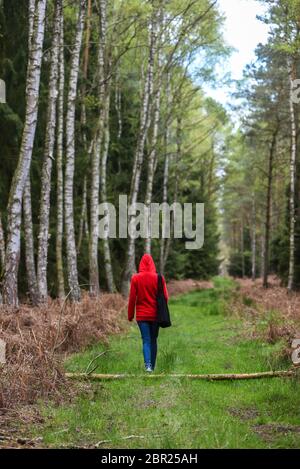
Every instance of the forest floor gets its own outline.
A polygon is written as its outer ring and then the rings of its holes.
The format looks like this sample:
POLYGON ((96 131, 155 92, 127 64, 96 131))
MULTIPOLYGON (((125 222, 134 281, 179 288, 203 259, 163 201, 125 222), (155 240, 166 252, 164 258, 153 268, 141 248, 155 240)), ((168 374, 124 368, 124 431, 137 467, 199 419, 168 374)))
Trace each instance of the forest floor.
MULTIPOLYGON (((282 378, 242 381, 211 382, 191 380, 184 378, 170 378, 166 377, 154 379, 134 378, 78 385, 83 387, 77 397, 59 404, 40 402, 38 406, 42 421, 27 426, 25 436, 41 447, 160 448, 298 448, 300 444, 300 411, 299 378, 282 378)), ((170 301, 173 325, 170 329, 160 330, 158 359, 155 373, 247 373, 291 368, 291 359, 284 351, 286 347, 286 336, 270 337, 268 318, 256 315, 251 311, 242 317, 237 309, 235 296, 236 284, 228 279, 216 278, 210 288, 190 292, 174 298, 170 301)), ((108 343, 91 346, 84 351, 72 355, 64 362, 67 371, 84 371, 93 358, 105 351, 97 360, 97 373, 143 373, 143 366, 140 335, 136 324, 132 323, 127 332, 111 336, 108 343)), ((246 306, 253 309, 253 300, 244 301, 246 306)))

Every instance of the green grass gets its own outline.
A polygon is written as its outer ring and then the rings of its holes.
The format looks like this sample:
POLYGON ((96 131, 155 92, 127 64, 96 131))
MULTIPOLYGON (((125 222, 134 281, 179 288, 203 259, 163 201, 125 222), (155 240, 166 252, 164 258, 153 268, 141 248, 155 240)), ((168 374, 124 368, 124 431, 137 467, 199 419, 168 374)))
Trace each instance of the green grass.
MULTIPOLYGON (((55 447, 64 446, 92 445, 101 440, 113 440, 101 446, 109 448, 292 448, 300 447, 300 433, 295 426, 300 424, 300 395, 297 382, 292 379, 280 379, 227 382, 192 381, 185 378, 175 379, 165 377, 152 380, 139 378, 93 383, 90 391, 83 392, 72 402, 59 407, 52 404, 40 404, 46 418, 45 424, 34 429, 33 434, 43 436, 45 445, 55 447), (123 440, 128 435, 140 435, 146 438, 123 440), (254 428, 265 430, 260 435, 254 428), (284 431, 285 425, 289 425, 290 431, 284 431)), ((274 368, 288 368, 291 364, 278 359, 281 343, 271 345, 252 339, 248 336, 245 322, 223 315, 224 309, 234 283, 217 277, 214 281, 215 288, 203 291, 198 291, 170 300, 173 325, 170 329, 160 330, 158 358, 156 372, 193 373, 219 373, 267 371, 274 368)), ((141 350, 141 341, 137 325, 133 323, 127 335, 111 337, 107 353, 99 358, 97 372, 143 373, 143 362, 141 350)), ((95 356, 105 349, 102 344, 72 356, 66 361, 66 370, 71 371, 85 371, 88 364, 95 356)))

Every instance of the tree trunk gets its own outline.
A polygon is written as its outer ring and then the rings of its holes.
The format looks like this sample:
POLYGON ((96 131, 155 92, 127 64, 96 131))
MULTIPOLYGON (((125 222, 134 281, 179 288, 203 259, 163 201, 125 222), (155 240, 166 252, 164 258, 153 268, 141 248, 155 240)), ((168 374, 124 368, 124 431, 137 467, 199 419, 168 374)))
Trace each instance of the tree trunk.
POLYGON ((64 218, 63 207, 63 154, 64 150, 63 146, 64 126, 64 88, 65 84, 64 55, 64 18, 63 11, 61 15, 60 34, 59 67, 59 92, 57 106, 57 157, 56 161, 57 181, 57 204, 56 227, 56 265, 57 273, 58 297, 61 299, 65 298, 64 274, 63 263, 63 222, 64 218))
MULTIPOLYGON (((25 262, 26 266, 29 295, 32 305, 38 305, 38 294, 34 250, 34 241, 33 234, 32 213, 31 190, 30 173, 25 185, 23 196, 23 205, 24 227, 25 249, 25 262)), ((35 7, 35 0, 30 0, 28 10, 29 31, 28 38, 28 54, 30 54, 32 47, 32 42, 34 29, 35 7)))
POLYGON ((79 233, 77 245, 77 254, 79 255, 80 252, 83 239, 84 233, 86 233, 85 226, 86 222, 87 204, 87 177, 85 174, 83 186, 82 202, 82 206, 80 218, 79 233))
POLYGON ((147 180, 145 202, 145 206, 148 213, 148 219, 149 223, 147 232, 149 232, 145 241, 145 252, 151 254, 151 217, 150 206, 152 202, 153 186, 154 176, 157 164, 157 147, 159 127, 160 115, 161 89, 161 77, 161 68, 160 57, 158 57, 158 77, 154 99, 153 128, 152 136, 150 146, 150 153, 148 157, 148 167, 147 180))
POLYGON ((36 0, 29 0, 28 11, 28 54, 29 54, 32 48, 32 44, 34 27, 35 16, 36 0))
POLYGON ((29 295, 32 304, 37 306, 39 297, 38 295, 37 280, 35 264, 33 235, 32 214, 31 191, 30 177, 28 177, 25 187, 23 197, 24 230, 25 240, 25 257, 27 276, 29 295))
POLYGON ((42 171, 39 220, 38 248, 37 267, 37 274, 39 302, 43 302, 47 301, 48 292, 47 289, 47 273, 48 251, 49 227, 50 207, 51 176, 55 139, 56 117, 57 89, 58 87, 58 64, 60 45, 61 19, 62 11, 62 0, 56 0, 55 4, 55 8, 52 45, 49 78, 49 90, 47 116, 44 157, 42 171))
MULTIPOLYGON (((163 189, 163 203, 167 204, 168 200, 168 192, 169 170, 169 162, 170 158, 169 153, 170 128, 170 111, 171 103, 170 80, 170 72, 168 72, 167 77, 166 93, 167 105, 167 116, 165 126, 164 144, 165 152, 164 166, 163 189)), ((166 242, 163 235, 163 231, 160 242, 160 273, 164 275, 165 264, 164 260, 165 250, 165 246, 166 242)))
POLYGON ((1 268, 1 272, 3 268, 4 270, 5 260, 5 240, 3 228, 2 224, 2 220, 1 211, 0 213, 0 254, 1 268))
POLYGON ((275 153, 277 136, 278 130, 278 126, 273 134, 272 142, 271 142, 269 154, 268 169, 267 195, 266 207, 265 224, 265 234, 264 238, 262 258, 263 258, 263 283, 264 289, 268 287, 269 261, 269 244, 270 238, 271 206, 272 185, 273 179, 273 170, 275 153))
POLYGON ((66 155, 65 178, 64 196, 65 216, 66 247, 67 253, 68 284, 70 292, 71 301, 79 301, 81 294, 78 280, 77 259, 74 224, 73 186, 74 182, 75 148, 75 108, 77 92, 80 53, 82 41, 86 0, 80 0, 75 40, 73 47, 71 62, 68 93, 67 104, 66 127, 66 155))
POLYGON ((65 373, 65 377, 71 379, 106 380, 138 378, 148 378, 152 380, 164 378, 187 378, 196 380, 217 381, 230 380, 228 381, 237 380, 247 380, 282 377, 292 377, 296 376, 296 370, 291 369, 289 370, 283 370, 263 372, 254 373, 228 374, 168 374, 162 373, 154 374, 150 373, 146 374, 113 374, 81 373, 65 373))
POLYGON ((264 274, 264 266, 265 262, 264 260, 265 248, 264 250, 265 236, 264 232, 265 228, 265 226, 263 223, 262 229, 262 233, 260 239, 260 250, 261 248, 260 256, 261 260, 260 271, 260 275, 263 280, 264 274))
POLYGON ((256 278, 256 207, 255 194, 253 194, 252 205, 252 241, 251 246, 252 266, 252 281, 254 282, 256 278))
POLYGON ((18 306, 18 283, 17 279, 20 254, 20 236, 22 209, 22 201, 25 185, 28 178, 31 162, 37 119, 39 91, 44 35, 46 0, 37 0, 35 11, 35 17, 31 45, 31 49, 29 52, 27 76, 26 89, 26 103, 25 118, 18 164, 13 177, 10 193, 8 207, 6 259, 4 272, 3 289, 3 299, 5 303, 14 306, 18 306))
POLYGON ((83 58, 83 81, 81 89, 81 124, 83 128, 83 142, 86 149, 86 145, 87 139, 85 125, 86 127, 86 108, 85 104, 86 90, 86 84, 88 76, 89 55, 90 47, 91 26, 92 4, 92 0, 88 0, 86 23, 85 44, 83 58))
MULTIPOLYGON (((87 122, 86 107, 85 102, 87 85, 88 73, 89 62, 90 44, 91 28, 92 8, 92 0, 88 0, 87 13, 86 19, 85 42, 83 57, 83 81, 81 89, 81 123, 82 137, 85 154, 86 152, 90 156, 91 153, 88 149, 86 126, 87 122)), ((81 211, 79 227, 79 232, 77 244, 77 255, 79 255, 84 235, 89 230, 86 226, 87 212, 87 175, 84 176, 83 186, 82 207, 81 211)))
MULTIPOLYGON (((149 52, 147 70, 143 94, 142 104, 140 114, 140 121, 138 137, 134 160, 133 174, 131 182, 131 187, 129 200, 129 204, 134 206, 137 201, 139 191, 141 174, 144 156, 144 149, 147 135, 150 124, 150 114, 149 110, 153 87, 154 52, 157 41, 157 36, 156 13, 153 13, 151 21, 151 28, 149 40, 149 52)), ((126 262, 122 283, 122 293, 126 296, 128 295, 130 279, 136 269, 135 264, 135 238, 128 232, 128 240, 126 262)), ((128 215, 128 226, 135 221, 135 215, 128 215)))
MULTIPOLYGON (((103 140, 103 151, 101 161, 101 199, 102 203, 107 204, 107 187, 106 180, 107 168, 107 164, 109 145, 110 138, 109 125, 110 94, 109 86, 110 80, 108 80, 106 88, 106 94, 104 106, 104 117, 103 140)), ((109 241, 109 211, 107 211, 107 221, 108 219, 107 229, 103 240, 104 256, 105 269, 107 285, 109 292, 113 292, 116 290, 114 280, 112 266, 111 255, 109 241)))
MULTIPOLYGON (((0 268, 0 277, 2 277, 2 272, 4 268, 5 264, 5 240, 4 233, 2 225, 2 220, 1 211, 0 213, 0 268)), ((2 298, 1 289, 0 292, 0 304, 2 304, 2 298)))
MULTIPOLYGON (((84 177, 83 187, 82 204, 79 226, 79 231, 77 245, 77 254, 79 255, 81 248, 84 236, 89 240, 89 236, 88 215, 88 193, 87 188, 88 182, 88 178, 87 173, 84 177)), ((90 143, 87 153, 89 161, 91 161, 91 155, 93 151, 94 145, 94 139, 90 143)))
POLYGON ((107 164, 110 139, 109 117, 110 113, 110 95, 112 67, 112 48, 110 44, 108 44, 107 31, 107 2, 102 2, 101 6, 102 10, 102 35, 103 53, 106 60, 104 66, 104 75, 105 81, 104 90, 103 113, 103 126, 101 126, 103 133, 102 141, 101 168, 101 182, 100 186, 101 196, 101 200, 105 207, 107 215, 107 222, 105 235, 103 240, 104 262, 107 286, 110 293, 116 291, 114 280, 111 257, 109 238, 109 224, 110 226, 109 212, 106 207, 107 201, 107 164))
POLYGON ((245 265, 244 248, 244 219, 242 214, 241 223, 241 230, 240 228, 241 234, 241 256, 242 278, 246 277, 245 276, 245 265))
MULTIPOLYGON (((179 162, 181 157, 182 149, 182 122, 181 117, 177 117, 176 141, 176 145, 177 147, 176 151, 175 168, 175 178, 174 199, 173 201, 175 205, 178 199, 179 185, 179 162)), ((170 233, 170 237, 166 239, 163 261, 163 267, 162 271, 165 272, 165 268, 168 258, 170 250, 171 240, 172 233, 174 232, 174 214, 172 211, 171 226, 170 233)))
POLYGON ((99 231, 98 233, 99 223, 99 197, 100 175, 100 171, 101 151, 103 143, 104 112, 105 90, 105 57, 107 20, 106 16, 107 10, 107 4, 106 0, 99 1, 100 11, 100 16, 99 20, 100 26, 100 31, 98 55, 98 70, 99 88, 98 92, 100 105, 97 132, 95 139, 94 149, 92 153, 91 164, 91 185, 90 208, 90 226, 89 249, 89 267, 90 293, 93 297, 100 293, 99 278, 98 253, 99 231))
POLYGON ((293 98, 293 82, 295 78, 295 65, 291 59, 289 62, 288 66, 290 85, 290 94, 289 101, 290 109, 291 131, 291 147, 290 170, 290 228, 289 251, 289 264, 288 287, 288 291, 291 292, 294 287, 294 280, 295 258, 295 225, 296 221, 295 202, 295 190, 296 168, 297 142, 297 135, 295 111, 294 107, 293 98))
POLYGON ((121 98, 120 79, 118 71, 116 73, 115 93, 115 107, 117 115, 118 125, 117 140, 121 140, 120 139, 122 135, 122 124, 123 126, 122 119, 122 100, 121 98))

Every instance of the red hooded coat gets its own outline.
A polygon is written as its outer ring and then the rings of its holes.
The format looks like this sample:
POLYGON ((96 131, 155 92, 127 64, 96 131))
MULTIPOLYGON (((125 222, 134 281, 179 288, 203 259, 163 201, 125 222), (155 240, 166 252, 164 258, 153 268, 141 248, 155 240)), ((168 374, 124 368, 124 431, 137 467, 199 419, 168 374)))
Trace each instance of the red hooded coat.
MULTIPOLYGON (((130 292, 128 304, 128 320, 132 321, 134 317, 134 313, 136 309, 136 321, 155 321, 157 318, 157 300, 156 300, 158 281, 158 277, 153 259, 150 254, 144 254, 139 265, 139 273, 133 275, 131 279, 130 292)), ((165 298, 168 302, 168 294, 165 279, 162 277, 163 286, 165 298)))

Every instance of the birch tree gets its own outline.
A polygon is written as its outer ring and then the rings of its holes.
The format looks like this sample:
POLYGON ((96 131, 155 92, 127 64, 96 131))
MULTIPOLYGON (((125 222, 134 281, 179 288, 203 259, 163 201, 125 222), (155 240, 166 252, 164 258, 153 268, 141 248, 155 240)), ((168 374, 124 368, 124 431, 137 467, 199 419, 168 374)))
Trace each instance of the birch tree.
POLYGON ((64 190, 65 226, 67 259, 68 281, 70 296, 73 301, 79 301, 81 294, 78 280, 77 259, 74 224, 74 205, 73 194, 74 178, 75 156, 75 108, 77 92, 80 53, 82 41, 84 22, 84 18, 86 6, 86 0, 80 0, 76 30, 75 39, 73 46, 70 69, 67 103, 66 128, 66 158, 64 190))
POLYGON ((294 284, 295 256, 295 224, 296 220, 295 203, 295 191, 296 169, 297 143, 297 132, 295 112, 293 98, 293 93, 294 89, 293 84, 296 76, 295 69, 295 65, 292 58, 288 58, 288 73, 290 86, 289 101, 289 105, 291 128, 291 146, 290 169, 290 193, 289 210, 290 220, 289 255, 288 291, 290 292, 293 290, 294 284))
MULTIPOLYGON (((164 160, 163 185, 163 196, 162 200, 165 205, 168 201, 168 193, 169 173, 169 169, 170 155, 169 151, 170 129, 170 115, 169 111, 171 107, 171 99, 170 76, 170 72, 167 73, 166 94, 167 112, 167 116, 165 121, 164 142, 164 153, 165 151, 164 160)), ((165 227, 163 224, 162 229, 162 236, 160 242, 160 272, 163 276, 164 273, 166 260, 165 257, 165 253, 166 241, 164 237, 165 231, 165 227)))
MULTIPOLYGON (((176 129, 176 149, 174 166, 175 178, 174 191, 173 202, 175 206, 178 201, 179 189, 179 165, 182 155, 182 120, 181 116, 177 116, 176 129)), ((171 237, 169 236, 166 240, 162 261, 162 272, 164 272, 167 261, 170 253, 171 237)), ((170 231, 170 235, 174 230, 174 213, 172 212, 171 224, 170 231)), ((164 231, 164 226, 163 229, 164 231)))
POLYGON ((104 205, 106 216, 107 224, 106 224, 103 242, 105 271, 106 277, 107 285, 109 292, 114 292, 116 288, 114 283, 114 279, 112 267, 111 252, 110 253, 109 236, 110 223, 109 212, 107 206, 107 163, 110 139, 109 122, 110 96, 110 79, 106 85, 106 93, 104 104, 104 115, 103 138, 103 151, 101 159, 101 200, 104 205))
POLYGON ((252 275, 252 281, 254 282, 256 278, 256 252, 257 248, 256 233, 256 201, 255 194, 254 192, 252 199, 252 230, 251 247, 252 271, 251 269, 252 275))
MULTIPOLYGON (((150 114, 149 110, 150 106, 150 101, 153 90, 154 53, 157 42, 157 11, 154 10, 149 27, 149 49, 146 74, 141 107, 140 114, 140 119, 137 144, 134 158, 133 173, 129 198, 129 205, 133 206, 136 204, 139 192, 142 167, 144 158, 144 149, 150 123, 150 114)), ((136 268, 135 265, 135 240, 129 231, 126 259, 126 263, 122 283, 122 292, 125 297, 128 293, 130 279, 136 268)), ((135 215, 131 213, 128 217, 128 226, 135 223, 135 215)))
POLYGON ((33 305, 37 305, 39 300, 38 294, 37 281, 35 262, 34 249, 32 215, 31 188, 30 179, 28 176, 26 183, 23 196, 24 229, 25 247, 25 258, 27 278, 28 287, 30 300, 33 305))
MULTIPOLYGON (((0 272, 0 274, 2 278, 2 272, 4 268, 5 264, 5 241, 4 232, 2 224, 2 215, 0 211, 0 268, 1 266, 0 272)), ((2 304, 2 295, 0 290, 0 304, 2 304)))
POLYGON ((18 284, 17 279, 20 254, 20 235, 23 191, 28 178, 30 167, 37 120, 39 91, 43 46, 46 4, 47 0, 36 0, 34 27, 32 38, 32 46, 29 52, 26 89, 26 105, 24 126, 18 163, 13 178, 10 192, 8 208, 7 239, 3 285, 3 299, 5 303, 14 306, 18 306, 18 284))
POLYGON ((106 0, 100 0, 99 5, 100 9, 99 20, 99 36, 98 59, 98 77, 99 83, 98 87, 99 113, 98 122, 96 131, 95 142, 93 149, 91 163, 91 184, 90 207, 90 226, 89 249, 89 268, 90 292, 91 296, 98 295, 100 291, 99 278, 98 253, 99 234, 98 230, 99 218, 99 196, 100 174, 101 149, 103 142, 104 110, 105 92, 105 46, 107 22, 107 4, 106 0))
MULTIPOLYGON (((38 305, 38 295, 36 271, 34 251, 34 241, 33 232, 32 211, 31 188, 30 172, 29 174, 24 188, 23 201, 24 233, 25 243, 25 258, 27 281, 30 300, 33 305, 38 305)), ((28 44, 28 55, 31 51, 34 27, 35 3, 35 0, 30 0, 28 10, 28 21, 29 25, 28 44)))
POLYGON ((59 78, 58 89, 57 112, 57 148, 56 161, 57 183, 57 192, 56 196, 57 200, 56 223, 56 265, 57 275, 58 295, 61 300, 65 297, 63 258, 63 222, 64 218, 63 207, 63 158, 64 148, 63 144, 64 130, 64 98, 65 76, 64 47, 64 18, 62 10, 60 20, 60 36, 59 59, 59 78))
POLYGON ((62 6, 62 0, 56 0, 55 4, 55 8, 52 45, 50 62, 48 103, 44 157, 42 171, 41 192, 40 201, 39 224, 38 245, 37 272, 39 301, 44 303, 47 299, 47 270, 48 250, 49 228, 50 206, 51 176, 54 157, 55 130, 56 126, 56 110, 57 96, 58 74, 58 65, 60 41, 62 6))
MULTIPOLYGON (((148 165, 146 189, 145 202, 146 212, 148 216, 148 222, 149 222, 145 244, 145 252, 151 254, 151 218, 150 207, 152 200, 154 176, 157 164, 157 151, 159 128, 161 109, 161 100, 162 74, 162 69, 163 65, 162 63, 161 40, 156 45, 156 51, 155 51, 157 66, 155 90, 153 100, 153 126, 152 135, 150 143, 150 151, 148 157, 148 165)), ((163 10, 161 5, 158 16, 158 24, 157 26, 158 30, 158 37, 162 37, 163 17, 163 10)))
POLYGON ((2 224, 2 216, 0 212, 0 253, 1 267, 1 271, 4 267, 5 263, 5 241, 4 232, 2 224))
POLYGON ((279 128, 277 126, 273 132, 272 139, 269 145, 268 169, 267 184, 267 192, 265 214, 265 222, 264 237, 262 257, 263 261, 263 285, 266 289, 268 286, 269 264, 269 249, 270 239, 271 217, 271 201, 273 178, 274 162, 276 147, 277 136, 279 128))
POLYGON ((87 237, 88 233, 88 229, 87 208, 87 176, 85 175, 83 184, 82 205, 80 219, 79 232, 77 246, 77 254, 79 255, 81 249, 84 233, 87 237))
MULTIPOLYGON (((82 136, 84 151, 90 160, 91 151, 88 147, 87 126, 87 114, 85 101, 87 93, 87 85, 89 64, 90 52, 91 23, 92 19, 92 0, 88 0, 85 35, 83 58, 83 80, 81 88, 81 114, 80 118, 81 120, 82 136)), ((79 232, 77 244, 77 255, 80 255, 81 246, 83 239, 83 235, 88 233, 87 198, 87 175, 85 175, 83 183, 82 202, 79 227, 79 232)))

